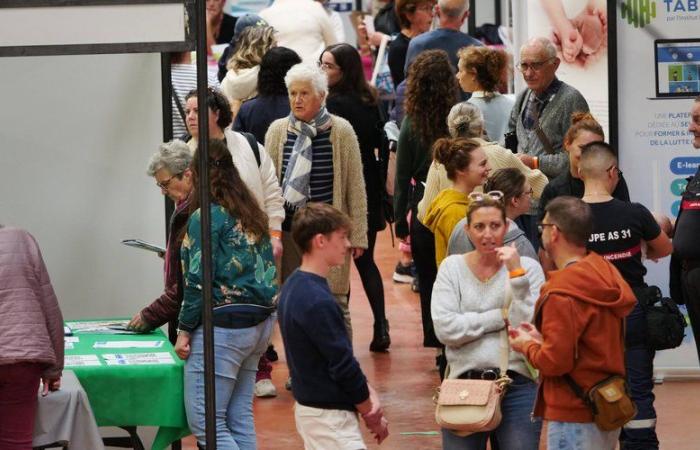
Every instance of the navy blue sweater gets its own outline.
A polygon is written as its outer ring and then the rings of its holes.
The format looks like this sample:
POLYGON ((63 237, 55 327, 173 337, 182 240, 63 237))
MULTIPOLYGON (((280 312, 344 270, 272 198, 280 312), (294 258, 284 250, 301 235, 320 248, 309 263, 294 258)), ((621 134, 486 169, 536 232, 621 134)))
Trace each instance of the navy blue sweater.
POLYGON ((292 380, 292 391, 296 401, 303 405, 317 408, 355 411, 355 405, 367 400, 369 396, 366 378, 353 354, 340 307, 336 303, 325 278, 308 272, 297 270, 284 282, 278 307, 278 317, 286 354, 287 362, 292 380))

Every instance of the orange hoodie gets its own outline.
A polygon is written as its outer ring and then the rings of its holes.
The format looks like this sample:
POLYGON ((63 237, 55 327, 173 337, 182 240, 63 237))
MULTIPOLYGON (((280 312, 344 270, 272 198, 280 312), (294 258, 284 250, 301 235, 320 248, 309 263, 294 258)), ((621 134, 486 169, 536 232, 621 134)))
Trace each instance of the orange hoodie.
POLYGON ((543 344, 531 342, 524 347, 526 357, 540 372, 540 389, 533 414, 548 420, 583 423, 592 421, 592 414, 582 400, 578 398, 562 376, 568 373, 585 392, 595 384, 614 374, 625 375, 624 352, 622 337, 622 321, 634 307, 636 299, 631 289, 614 266, 592 251, 587 257, 561 270, 550 272, 550 278, 543 286, 535 308, 535 324, 543 337, 543 344))

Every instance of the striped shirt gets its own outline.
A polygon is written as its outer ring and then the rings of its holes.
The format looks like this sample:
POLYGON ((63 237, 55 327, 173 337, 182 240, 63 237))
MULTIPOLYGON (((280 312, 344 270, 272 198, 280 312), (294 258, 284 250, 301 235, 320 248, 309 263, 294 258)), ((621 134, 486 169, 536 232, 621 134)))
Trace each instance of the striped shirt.
MULTIPOLYGON (((171 64, 171 79, 174 92, 179 98, 184 112, 186 107, 185 100, 188 93, 197 88, 197 83, 196 66, 193 64, 171 64)), ((186 128, 176 104, 175 100, 171 97, 172 110, 173 138, 180 138, 187 132, 186 128)), ((219 89, 219 83, 215 72, 210 69, 208 72, 208 86, 219 89)))
MULTIPOLYGON (((317 135, 312 141, 312 166, 310 176, 310 196, 309 201, 314 202, 321 202, 331 204, 333 200, 333 153, 330 138, 331 131, 330 129, 317 135)), ((285 174, 297 135, 288 131, 287 134, 287 139, 284 146, 281 175, 283 181, 285 174)), ((288 219, 293 215, 293 208, 285 204, 288 219)))

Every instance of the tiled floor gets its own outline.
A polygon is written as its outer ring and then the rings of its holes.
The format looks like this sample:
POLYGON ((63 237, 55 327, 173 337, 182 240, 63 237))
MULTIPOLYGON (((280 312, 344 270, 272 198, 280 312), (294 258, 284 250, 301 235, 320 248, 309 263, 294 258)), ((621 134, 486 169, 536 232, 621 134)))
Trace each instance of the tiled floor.
MULTIPOLYGON (((388 354, 373 354, 367 350, 372 336, 372 316, 357 273, 353 270, 352 279, 351 313, 353 324, 355 353, 371 383, 379 391, 390 426, 390 437, 381 445, 381 449, 400 450, 429 450, 441 448, 441 441, 434 421, 432 397, 438 378, 434 365, 434 351, 421 347, 422 338, 418 295, 411 292, 409 286, 392 283, 391 277, 399 251, 392 248, 390 235, 387 231, 379 237, 375 257, 384 278, 388 318, 391 325, 392 346, 388 354)), ((668 382, 655 388, 657 413, 659 417, 657 429, 663 450, 700 450, 700 382, 668 382)), ((284 351, 277 332, 273 340, 281 358, 274 364, 273 381, 280 394, 274 399, 255 399, 255 416, 259 450, 283 450, 304 448, 295 430, 292 407, 293 399, 290 392, 283 389, 288 374, 284 361, 284 351)), ((183 449, 197 450, 192 437, 185 439, 183 449)), ((370 443, 370 437, 366 434, 366 442, 370 443)), ((379 448, 376 444, 369 448, 379 448)))

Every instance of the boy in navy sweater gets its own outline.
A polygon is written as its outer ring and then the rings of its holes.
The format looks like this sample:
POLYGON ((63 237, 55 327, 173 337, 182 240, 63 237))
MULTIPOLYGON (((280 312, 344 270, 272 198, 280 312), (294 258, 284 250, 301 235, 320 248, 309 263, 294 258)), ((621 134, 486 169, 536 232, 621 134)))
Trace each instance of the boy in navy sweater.
POLYGON ((388 436, 388 427, 377 394, 369 385, 353 353, 351 343, 346 330, 342 313, 327 283, 326 277, 331 267, 343 264, 349 245, 350 220, 346 215, 326 203, 310 203, 295 213, 292 228, 293 239, 303 253, 301 266, 286 281, 281 291, 278 309, 280 326, 292 382, 292 390, 295 400, 295 418, 297 430, 303 438, 306 450, 355 450, 366 449, 359 427, 358 412, 379 444, 388 436))

